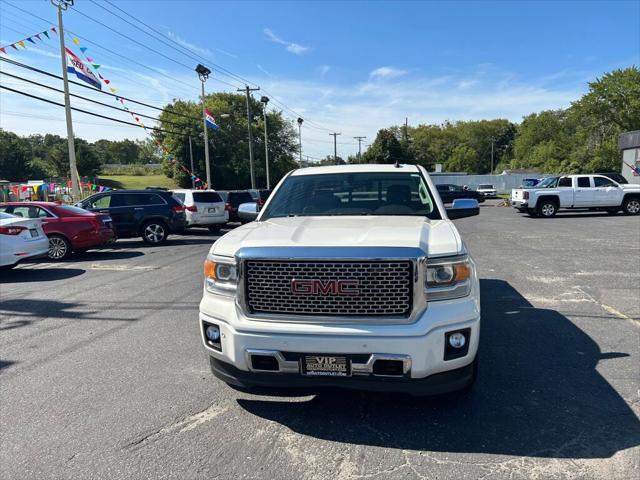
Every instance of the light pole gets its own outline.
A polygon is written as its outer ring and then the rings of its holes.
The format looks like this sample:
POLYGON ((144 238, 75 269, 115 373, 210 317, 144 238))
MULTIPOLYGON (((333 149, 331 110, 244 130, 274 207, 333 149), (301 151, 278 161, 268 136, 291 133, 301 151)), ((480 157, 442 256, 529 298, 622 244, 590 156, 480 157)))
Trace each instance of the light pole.
POLYGON ((263 103, 264 132, 265 154, 266 183, 267 190, 271 189, 270 188, 269 159, 268 156, 268 144, 267 121, 267 105, 270 99, 266 96, 262 96, 260 101, 263 103))
POLYGON ((68 143, 69 163, 72 186, 72 196, 75 201, 80 195, 76 160, 74 138, 72 120, 68 82, 67 65, 66 67, 67 58, 64 41, 64 31, 63 27, 62 10, 66 11, 69 6, 73 6, 75 0, 50 0, 52 5, 58 8, 58 32, 60 43, 60 50, 63 79, 65 108, 66 123, 67 131, 68 143))
POLYGON ((334 133, 330 133, 329 135, 334 137, 334 164, 337 164, 337 136, 340 135, 341 135, 341 133, 335 132, 334 133))
POLYGON ((252 120, 252 116, 250 98, 252 91, 260 90, 260 87, 252 88, 251 89, 247 84, 244 89, 238 89, 236 90, 245 92, 246 96, 247 115, 248 131, 248 136, 249 158, 250 167, 251 189, 254 190, 256 189, 253 157, 252 132, 251 126, 252 120))
POLYGON ((199 63, 195 69, 198 74, 201 84, 201 96, 202 110, 204 134, 205 150, 205 160, 206 174, 207 188, 212 189, 209 153, 208 134, 207 129, 205 107, 205 92, 204 85, 208 77, 211 73, 211 70, 199 63))
POLYGON ((298 116, 297 121, 299 129, 299 161, 301 169, 303 165, 302 162, 302 152, 301 133, 301 127, 304 120, 298 116))
POLYGON ((357 136, 352 138, 356 139, 358 142, 358 147, 359 145, 358 154, 358 163, 361 163, 361 146, 362 140, 368 138, 365 136, 357 136))

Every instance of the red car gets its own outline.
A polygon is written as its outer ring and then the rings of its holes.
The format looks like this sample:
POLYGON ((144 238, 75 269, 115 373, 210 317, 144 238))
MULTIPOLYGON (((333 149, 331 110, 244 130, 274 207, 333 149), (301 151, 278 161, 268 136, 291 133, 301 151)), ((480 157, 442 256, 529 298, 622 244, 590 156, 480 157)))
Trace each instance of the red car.
POLYGON ((0 211, 26 218, 38 218, 42 220, 43 229, 49 240, 49 258, 53 260, 60 260, 69 256, 72 251, 82 251, 102 246, 115 241, 116 235, 111 218, 108 214, 93 213, 83 209, 72 206, 49 202, 9 202, 0 204, 0 211))

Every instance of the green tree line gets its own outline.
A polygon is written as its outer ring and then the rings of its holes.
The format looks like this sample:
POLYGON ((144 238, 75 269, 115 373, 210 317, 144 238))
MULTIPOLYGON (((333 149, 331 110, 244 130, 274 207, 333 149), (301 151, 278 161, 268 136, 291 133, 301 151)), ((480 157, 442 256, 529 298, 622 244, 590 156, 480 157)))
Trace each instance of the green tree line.
POLYGON ((418 163, 430 169, 437 163, 443 164, 444 170, 483 174, 491 172, 491 149, 494 157, 493 171, 500 173, 506 169, 526 168, 548 173, 567 173, 619 171, 621 155, 617 145, 618 134, 640 129, 640 71, 636 66, 607 73, 590 83, 588 92, 566 109, 544 111, 527 115, 519 125, 505 119, 447 122, 440 125, 420 125, 408 128, 393 126, 379 131, 374 142, 359 158, 351 155, 348 162, 379 163, 418 163))

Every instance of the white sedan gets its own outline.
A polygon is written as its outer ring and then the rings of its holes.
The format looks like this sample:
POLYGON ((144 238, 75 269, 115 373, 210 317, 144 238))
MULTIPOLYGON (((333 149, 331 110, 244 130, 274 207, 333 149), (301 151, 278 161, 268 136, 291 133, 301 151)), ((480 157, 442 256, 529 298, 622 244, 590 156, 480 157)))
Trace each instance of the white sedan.
POLYGON ((43 230, 40 219, 32 219, 24 218, 5 213, 0 212, 0 267, 5 268, 11 268, 21 261, 31 258, 35 258, 47 255, 49 247, 49 242, 47 237, 43 230))

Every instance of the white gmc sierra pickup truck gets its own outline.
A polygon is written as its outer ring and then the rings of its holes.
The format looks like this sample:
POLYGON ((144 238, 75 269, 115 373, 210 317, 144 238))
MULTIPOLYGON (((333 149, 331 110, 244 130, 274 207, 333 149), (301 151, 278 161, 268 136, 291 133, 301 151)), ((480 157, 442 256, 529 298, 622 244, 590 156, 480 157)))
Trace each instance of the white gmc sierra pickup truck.
POLYGON ((602 209, 611 214, 615 214, 621 210, 626 214, 633 215, 640 213, 640 185, 620 184, 605 176, 596 174, 592 175, 571 175, 546 178, 534 187, 528 188, 512 189, 511 204, 522 213, 526 212, 533 216, 547 218, 555 216, 559 209, 602 209))
POLYGON ((451 219, 479 214, 477 200, 457 200, 452 209, 445 209, 430 178, 422 167, 411 165, 352 165, 308 168, 291 172, 279 183, 255 221, 230 231, 214 243, 204 264, 204 291, 199 314, 200 332, 213 374, 227 383, 243 388, 262 387, 304 388, 332 387, 401 392, 424 396, 468 388, 476 378, 480 320, 480 294, 476 266, 451 219))

